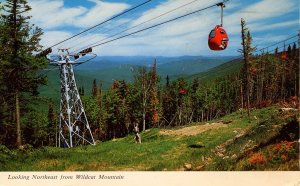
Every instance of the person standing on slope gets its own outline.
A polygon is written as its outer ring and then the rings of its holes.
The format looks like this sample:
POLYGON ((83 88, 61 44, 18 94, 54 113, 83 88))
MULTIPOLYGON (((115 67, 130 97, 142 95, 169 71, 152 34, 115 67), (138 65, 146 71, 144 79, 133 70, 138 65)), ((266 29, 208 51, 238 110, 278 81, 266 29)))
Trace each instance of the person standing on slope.
POLYGON ((133 139, 135 139, 135 143, 141 143, 141 138, 139 132, 138 124, 136 122, 134 125, 134 129, 133 130, 135 134, 135 138, 133 139))

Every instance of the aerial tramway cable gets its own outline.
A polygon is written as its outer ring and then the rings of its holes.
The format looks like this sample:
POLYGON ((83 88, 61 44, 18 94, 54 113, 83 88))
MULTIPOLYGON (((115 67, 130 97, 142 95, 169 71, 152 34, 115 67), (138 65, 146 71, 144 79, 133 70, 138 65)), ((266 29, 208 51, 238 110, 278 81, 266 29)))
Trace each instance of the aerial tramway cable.
MULTIPOLYGON (((95 45, 104 41, 110 38, 112 38, 116 36, 121 34, 138 27, 144 24, 154 20, 171 13, 180 9, 187 6, 192 4, 200 0, 194 0, 192 1, 175 8, 164 13, 152 18, 145 21, 134 26, 121 31, 117 33, 105 38, 101 40, 90 44, 91 45, 95 45)), ((88 47, 80 47, 82 48, 78 49, 75 51, 73 52, 76 52, 82 49, 86 48, 88 47)), ((122 24, 121 26, 123 26, 122 24)))
MULTIPOLYGON (((223 3, 230 1, 228 0, 223 0, 223 1, 200 9, 174 18, 168 20, 151 26, 141 29, 137 31, 132 32, 110 40, 93 45, 87 46, 87 48, 92 48, 106 44, 110 43, 135 34, 154 28, 183 18, 200 12, 211 8, 216 6, 220 6, 220 4, 225 4, 223 3)), ((42 55, 48 54, 52 51, 51 48, 58 45, 63 43, 80 35, 109 21, 114 19, 131 11, 148 3, 153 0, 149 0, 145 2, 136 6, 121 13, 103 22, 98 24, 79 33, 73 36, 53 45, 42 52, 44 54, 42 55), (48 51, 48 53, 46 52, 44 51, 48 51)))
POLYGON ((264 51, 264 50, 277 45, 283 43, 292 39, 299 36, 297 35, 299 34, 295 35, 294 35, 284 40, 278 42, 270 45, 266 47, 259 49, 259 51, 264 51))
POLYGON ((61 44, 76 37, 93 29, 99 26, 105 24, 103 23, 107 23, 107 22, 117 18, 125 14, 142 6, 146 4, 151 2, 153 0, 148 0, 134 7, 124 11, 125 12, 123 12, 104 21, 85 30, 70 37, 51 46, 46 49, 47 50, 59 45, 60 44, 61 44))
MULTIPOLYGON (((101 43, 95 45, 87 46, 93 48, 99 46, 110 43, 114 41, 119 40, 126 37, 142 32, 159 26, 172 22, 177 20, 200 12, 211 8, 217 6, 218 6, 219 3, 217 3, 200 9, 177 17, 160 23, 150 26, 128 34, 115 38, 101 43)), ((230 0, 225 0, 222 2, 226 2, 230 0)))

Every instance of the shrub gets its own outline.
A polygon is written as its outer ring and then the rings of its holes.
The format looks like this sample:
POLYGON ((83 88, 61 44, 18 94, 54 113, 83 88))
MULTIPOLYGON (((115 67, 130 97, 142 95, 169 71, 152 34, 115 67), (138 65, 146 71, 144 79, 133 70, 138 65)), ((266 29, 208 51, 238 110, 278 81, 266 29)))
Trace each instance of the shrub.
POLYGON ((293 148, 293 146, 294 142, 285 141, 281 141, 281 142, 275 145, 274 150, 280 152, 284 153, 285 152, 290 152, 293 148))
POLYGON ((272 149, 273 150, 273 154, 272 157, 273 161, 278 161, 283 162, 288 161, 294 157, 298 157, 297 156, 298 153, 296 149, 297 144, 294 142, 285 141, 281 141, 281 142, 274 145, 272 149))
POLYGON ((6 146, 2 145, 0 145, 0 162, 4 163, 5 162, 10 160, 16 156, 16 155, 13 151, 9 150, 6 146))
POLYGON ((33 146, 29 144, 26 144, 21 146, 17 149, 22 153, 30 153, 34 151, 34 150, 33 146))
POLYGON ((265 156, 261 153, 257 153, 253 154, 248 160, 248 163, 251 165, 263 164, 267 161, 266 160, 265 156))

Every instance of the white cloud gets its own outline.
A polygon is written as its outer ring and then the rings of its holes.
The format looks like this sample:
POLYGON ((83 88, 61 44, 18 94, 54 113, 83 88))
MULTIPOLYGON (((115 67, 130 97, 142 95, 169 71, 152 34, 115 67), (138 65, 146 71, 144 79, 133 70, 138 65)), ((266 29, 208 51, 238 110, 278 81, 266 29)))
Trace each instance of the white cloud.
POLYGON ((61 41, 72 36, 72 33, 63 31, 49 31, 45 32, 42 36, 41 41, 41 45, 44 46, 44 49, 61 41))
POLYGON ((68 26, 72 26, 82 28, 86 28, 92 26, 105 20, 121 12, 130 7, 128 4, 122 3, 111 3, 105 2, 98 0, 88 0, 95 4, 91 9, 81 6, 74 7, 70 8, 64 7, 64 0, 37 0, 29 2, 33 10, 29 13, 33 16, 31 21, 43 29, 53 29, 62 28, 68 26))
POLYGON ((122 12, 130 7, 128 4, 122 3, 111 3, 103 2, 99 0, 88 0, 95 3, 95 6, 91 9, 83 16, 77 19, 76 21, 76 25, 79 27, 90 27, 96 25, 96 24, 104 21, 115 15, 116 15, 122 12))
POLYGON ((87 34, 87 35, 80 37, 80 39, 69 43, 67 48, 71 48, 73 52, 78 52, 92 45, 94 45, 95 41, 99 41, 105 39, 106 37, 104 35, 100 34, 87 34))
MULTIPOLYGON (((174 1, 169 0, 165 2, 164 2, 149 10, 144 12, 141 17, 140 16, 137 20, 133 21, 132 26, 134 26, 154 18, 160 16, 161 14, 183 5, 183 4, 187 3, 179 0, 172 0, 174 1)), ((164 19, 165 20, 174 17, 174 13, 175 12, 164 15, 162 18, 158 19, 154 19, 156 20, 151 22, 153 23, 161 22, 162 19, 164 19)), ((182 8, 181 10, 176 11, 175 13, 178 14, 183 12, 182 8)))
MULTIPOLYGON (((149 10, 144 12, 142 16, 136 20, 133 21, 132 26, 134 26, 146 21, 150 20, 161 15, 162 14, 164 14, 163 16, 156 19, 150 22, 150 24, 154 24, 163 22, 164 21, 169 20, 182 15, 204 8, 217 2, 218 2, 218 0, 208 1, 196 1, 192 0, 188 1, 176 0, 169 0, 165 2, 164 2, 149 10), (187 6, 182 6, 188 3, 192 3, 187 6), (176 8, 181 7, 183 8, 178 9, 176 8), (176 10, 177 11, 173 11, 171 10, 176 10)), ((197 17, 196 13, 195 15, 189 16, 192 17, 197 17)), ((209 15, 207 12, 205 14, 209 15)))
POLYGON ((284 24, 292 24, 290 23, 284 23, 287 21, 281 21, 273 24, 273 26, 270 26, 270 18, 276 21, 279 17, 291 12, 297 10, 298 5, 297 0, 262 0, 250 6, 247 6, 229 15, 224 17, 226 25, 227 25, 228 31, 234 34, 238 34, 240 31, 240 22, 241 18, 245 19, 247 23, 252 25, 251 29, 258 29, 259 31, 268 30, 277 27, 284 26, 284 24))
MULTIPOLYGON (((246 7, 239 12, 239 16, 242 17, 246 18, 250 22, 265 19, 277 17, 284 15, 289 12, 294 11, 292 10, 297 10, 298 6, 298 5, 297 1, 293 0, 261 0, 261 1, 250 6, 246 7)), ((231 19, 232 18, 236 15, 231 15, 231 19)))
POLYGON ((62 27, 74 24, 76 23, 74 21, 76 17, 81 16, 88 11, 87 10, 87 9, 81 6, 73 8, 66 8, 65 9, 63 0, 36 0, 34 1, 29 2, 29 3, 32 8, 30 15, 32 15, 32 22, 40 27, 44 29, 51 29, 59 27, 62 27))
POLYGON ((261 31, 274 29, 281 28, 287 28, 287 27, 299 25, 299 20, 293 20, 291 21, 283 22, 271 24, 264 24, 260 23, 256 24, 250 24, 249 27, 250 27, 254 30, 257 31, 261 31))
MULTIPOLYGON (((75 52, 78 52, 82 50, 88 48, 84 46, 89 46, 96 41, 102 40, 105 39, 105 36, 101 34, 87 34, 78 38, 72 39, 56 46, 52 48, 53 52, 53 53, 57 53, 59 48, 60 49, 69 49, 71 53, 75 52)), ((70 32, 56 31, 47 31, 42 37, 41 43, 43 47, 43 49, 45 49, 64 40, 73 36, 74 35, 70 32)))
POLYGON ((207 47, 207 37, 208 33, 202 33, 200 32, 196 33, 192 32, 183 34, 184 35, 178 35, 176 32, 176 37, 171 36, 159 35, 161 29, 156 29, 154 30, 150 30, 148 35, 143 33, 144 34, 139 34, 135 36, 117 41, 118 42, 113 42, 104 46, 100 46, 95 48, 96 51, 101 51, 100 55, 106 54, 113 55, 153 55, 160 56, 158 55, 176 56, 180 55, 184 53, 191 55, 198 55, 200 50, 204 51, 207 47))

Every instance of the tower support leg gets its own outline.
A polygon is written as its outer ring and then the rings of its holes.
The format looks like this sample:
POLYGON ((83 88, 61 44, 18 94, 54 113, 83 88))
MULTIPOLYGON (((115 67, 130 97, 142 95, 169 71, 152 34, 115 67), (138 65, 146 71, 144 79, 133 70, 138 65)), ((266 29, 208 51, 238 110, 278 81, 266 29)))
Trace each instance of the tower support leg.
POLYGON ((60 80, 61 92, 60 109, 60 113, 59 118, 60 116, 59 129, 59 147, 65 147, 69 148, 80 145, 87 144, 96 145, 89 125, 83 105, 81 100, 79 94, 76 84, 73 69, 73 64, 67 63, 60 63, 60 80))

